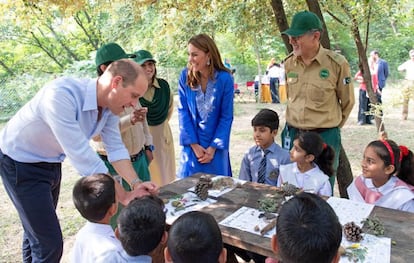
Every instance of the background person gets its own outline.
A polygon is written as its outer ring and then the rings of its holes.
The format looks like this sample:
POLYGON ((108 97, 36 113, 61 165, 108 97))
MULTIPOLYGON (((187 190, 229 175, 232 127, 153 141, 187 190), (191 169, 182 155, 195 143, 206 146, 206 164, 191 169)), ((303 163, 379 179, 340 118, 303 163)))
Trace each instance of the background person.
POLYGON ((403 120, 407 120, 408 114, 408 107, 410 98, 413 98, 414 94, 414 49, 413 49, 409 51, 409 53, 410 59, 405 62, 398 67, 398 71, 405 71, 405 78, 403 84, 403 105, 402 118, 403 120))
POLYGON ((231 127, 233 119, 233 100, 234 88, 233 79, 229 70, 223 65, 221 57, 217 47, 213 40, 207 34, 199 34, 191 38, 188 43, 188 53, 189 55, 187 68, 182 71, 179 80, 178 94, 179 98, 178 108, 179 126, 179 140, 182 147, 178 177, 183 178, 199 172, 228 176, 232 176, 229 153, 229 146, 231 127))
POLYGON ((377 94, 377 98, 379 103, 382 103, 382 91, 386 84, 386 81, 389 75, 389 69, 388 64, 384 59, 380 58, 379 52, 377 50, 373 50, 370 54, 370 56, 372 60, 373 66, 378 82, 378 89, 376 93, 377 94))
MULTIPOLYGON (((366 88, 366 83, 363 77, 363 72, 362 64, 359 64, 359 70, 354 77, 354 80, 358 82, 359 84, 359 101, 358 116, 358 120, 357 124, 360 125, 368 124, 372 124, 371 120, 372 116, 373 115, 366 114, 369 112, 370 108, 370 102, 366 88)), ((377 91, 377 87, 378 86, 374 85, 374 79, 372 82, 373 91, 376 95, 377 91)))
POLYGON ((115 183, 117 198, 121 203, 126 204, 135 197, 151 193, 157 194, 158 188, 153 184, 148 182, 140 183, 136 181, 137 175, 130 162, 129 154, 122 142, 118 126, 119 119, 116 115, 121 113, 125 107, 134 107, 139 99, 145 92, 148 84, 141 67, 132 61, 123 59, 112 63, 98 79, 81 79, 64 77, 56 79, 46 85, 12 117, 0 133, 0 173, 5 189, 17 210, 24 230, 23 245, 23 262, 59 262, 62 254, 63 244, 61 229, 55 210, 59 196, 61 177, 61 164, 67 155, 80 174, 85 176, 98 173, 107 173, 108 169, 89 145, 89 139, 99 134, 107 147, 108 157, 115 169, 132 187, 133 191, 125 192, 119 183, 115 183))
MULTIPOLYGON (((134 59, 137 63, 143 67, 149 82, 149 86, 146 93, 140 100, 141 105, 149 110, 146 117, 153 140, 154 148, 153 154, 154 158, 149 166, 152 181, 160 186, 170 183, 176 179, 176 173, 174 141, 169 121, 173 112, 174 106, 173 94, 167 81, 157 77, 156 61, 148 50, 140 50, 135 53, 136 57, 134 59)), ((146 150, 151 150, 148 145, 146 150)))
MULTIPOLYGON (((303 11, 294 15, 290 28, 282 33, 289 36, 289 40, 294 50, 285 60, 285 66, 288 102, 286 112, 286 124, 282 134, 282 144, 284 148, 289 149, 293 146, 293 139, 299 131, 313 131, 319 133, 323 140, 335 150, 334 171, 338 168, 341 143, 340 129, 348 118, 354 104, 354 94, 349 64, 343 56, 333 51, 323 48, 320 44, 320 39, 322 32, 322 23, 316 14, 308 11, 303 11)), ((335 179, 334 173, 329 177, 333 189, 335 179)))
POLYGON ((272 103, 280 103, 279 92, 279 88, 281 69, 280 64, 276 63, 276 62, 275 58, 272 58, 267 68, 267 74, 269 77, 270 85, 270 89, 271 93, 272 103))

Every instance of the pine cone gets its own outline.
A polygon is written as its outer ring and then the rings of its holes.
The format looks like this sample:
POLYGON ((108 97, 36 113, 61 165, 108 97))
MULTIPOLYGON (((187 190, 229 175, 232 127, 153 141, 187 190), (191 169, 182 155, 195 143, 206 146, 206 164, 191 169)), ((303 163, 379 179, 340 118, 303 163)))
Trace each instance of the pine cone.
POLYGON ((301 189, 297 187, 294 185, 290 184, 287 182, 283 183, 282 182, 281 189, 285 196, 289 196, 294 195, 301 190, 301 189))
POLYGON ((208 197, 208 191, 209 187, 208 183, 204 182, 198 182, 195 187, 195 192, 198 197, 202 200, 206 200, 208 197))
POLYGON ((199 179, 199 182, 197 183, 206 183, 209 187, 210 189, 213 185, 213 182, 210 176, 206 175, 201 175, 199 179))
POLYGON ((361 241, 363 238, 362 234, 363 232, 361 228, 353 222, 348 222, 350 223, 347 223, 343 226, 343 230, 346 238, 348 241, 357 242, 361 241))

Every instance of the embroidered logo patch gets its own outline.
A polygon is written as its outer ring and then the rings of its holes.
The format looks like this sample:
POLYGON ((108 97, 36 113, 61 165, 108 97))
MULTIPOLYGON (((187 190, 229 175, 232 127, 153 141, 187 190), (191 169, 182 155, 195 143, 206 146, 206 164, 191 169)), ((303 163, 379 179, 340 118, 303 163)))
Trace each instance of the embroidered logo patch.
POLYGON ((298 76, 299 75, 295 72, 288 72, 287 75, 288 78, 297 78, 298 76))
POLYGON ((322 79, 325 79, 329 77, 329 73, 330 74, 328 69, 321 69, 320 73, 319 74, 322 79))

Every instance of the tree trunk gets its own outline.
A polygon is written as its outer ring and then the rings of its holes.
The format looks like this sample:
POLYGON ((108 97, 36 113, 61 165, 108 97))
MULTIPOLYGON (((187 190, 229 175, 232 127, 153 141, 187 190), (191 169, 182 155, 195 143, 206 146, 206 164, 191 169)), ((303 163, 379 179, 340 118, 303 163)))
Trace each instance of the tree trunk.
POLYGON ((376 94, 373 90, 371 78, 370 68, 368 64, 368 60, 366 54, 366 47, 363 46, 361 38, 359 31, 358 22, 355 16, 351 13, 347 11, 346 6, 342 5, 343 8, 347 14, 351 19, 351 30, 358 52, 359 60, 362 65, 363 71, 363 79, 365 80, 366 88, 369 98, 371 105, 376 109, 375 120, 376 125, 378 133, 385 132, 385 126, 382 120, 382 115, 381 106, 378 102, 376 94))
POLYGON ((62 70, 64 67, 59 61, 56 56, 49 51, 41 42, 39 38, 33 33, 35 32, 30 32, 35 43, 34 45, 38 47, 44 51, 62 70))
POLYGON ((6 72, 10 75, 14 75, 14 73, 1 59, 0 61, 0 66, 4 68, 6 72))
MULTIPOLYGON (((289 27, 284 9, 283 3, 282 0, 271 0, 271 4, 275 17, 276 23, 279 29, 280 33, 288 29, 289 27)), ((287 35, 281 34, 282 38, 288 53, 292 53, 293 49, 289 42, 289 39, 287 35)))
POLYGON ((314 13, 319 17, 322 22, 323 29, 323 33, 321 35, 321 40, 320 38, 321 45, 327 49, 331 49, 329 36, 327 28, 323 17, 322 14, 319 3, 317 0, 306 0, 307 5, 310 11, 314 13))
POLYGON ((94 32, 89 32, 87 28, 89 26, 84 24, 81 18, 81 12, 85 17, 88 23, 92 22, 90 20, 89 14, 85 11, 82 11, 73 16, 75 21, 82 30, 88 39, 90 44, 94 47, 95 51, 96 50, 99 48, 99 44, 100 42, 98 38, 94 32))
POLYGON ((337 177, 339 193, 340 193, 340 197, 344 198, 348 198, 348 195, 346 190, 348 186, 352 183, 353 179, 353 176, 351 166, 349 160, 343 147, 341 143, 341 147, 339 155, 339 165, 338 165, 336 177, 337 177))

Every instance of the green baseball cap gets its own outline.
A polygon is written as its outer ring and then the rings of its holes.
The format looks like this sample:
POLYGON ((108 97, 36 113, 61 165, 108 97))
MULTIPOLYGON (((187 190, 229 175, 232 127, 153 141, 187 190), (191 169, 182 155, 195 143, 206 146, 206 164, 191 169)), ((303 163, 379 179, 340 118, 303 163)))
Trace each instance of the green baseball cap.
POLYGON ((133 54, 127 54, 118 44, 114 43, 109 43, 100 47, 97 51, 95 60, 96 66, 99 66, 103 64, 111 61, 115 61, 126 58, 132 58, 136 56, 133 54))
POLYGON ((297 37, 302 35, 312 30, 318 30, 322 31, 322 23, 319 18, 315 13, 307 11, 301 11, 303 12, 296 13, 293 17, 290 28, 281 33, 291 36, 296 37, 297 37))
POLYGON ((154 61, 152 62, 156 63, 156 60, 155 60, 150 52, 146 50, 140 50, 136 52, 135 51, 135 56, 134 61, 141 65, 148 61, 154 61))

